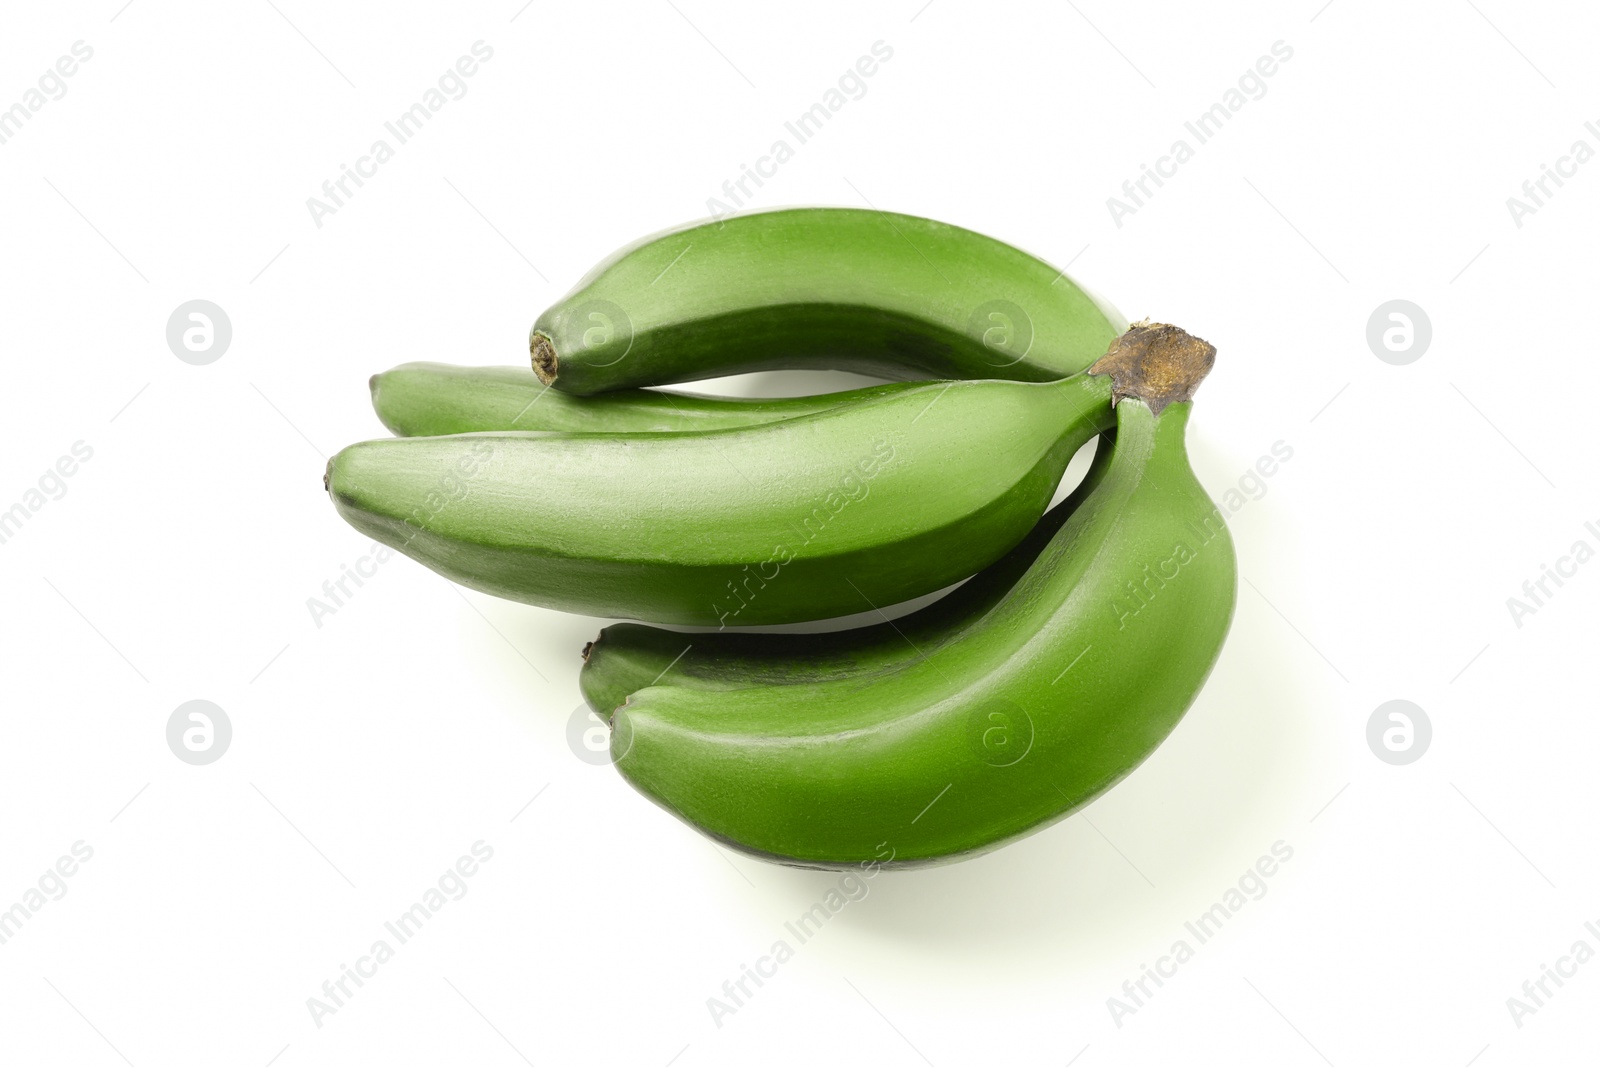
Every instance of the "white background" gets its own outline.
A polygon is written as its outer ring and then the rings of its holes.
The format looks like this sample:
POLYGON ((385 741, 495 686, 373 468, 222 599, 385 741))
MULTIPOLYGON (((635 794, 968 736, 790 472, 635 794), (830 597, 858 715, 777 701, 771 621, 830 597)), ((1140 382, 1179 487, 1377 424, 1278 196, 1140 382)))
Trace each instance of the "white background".
MULTIPOLYGON (((1518 227, 1505 202, 1600 120, 1593 8, 1484 0, 1126 5, 963 2, 736 4, 732 2, 353 4, 108 2, 11 8, 0 37, 0 108, 14 104, 79 39, 94 55, 0 150, 6 386, 0 510, 19 502, 78 440, 94 454, 0 551, 5 718, 0 753, 0 909, 19 901, 77 840, 94 854, 0 951, 0 1061, 20 1064, 669 1063, 1120 1064, 1539 1064, 1593 1062, 1600 963, 1586 965, 1518 1027, 1505 1002, 1600 923, 1594 645, 1600 565, 1588 563, 1517 627, 1505 602, 1600 524, 1593 472, 1594 258, 1600 163, 1584 166, 1518 227), (580 648, 602 623, 469 594, 399 557, 317 627, 306 602, 371 548, 333 513, 319 484, 327 454, 383 430, 367 406, 367 375, 408 359, 518 364, 531 320, 605 253, 643 234, 692 219, 880 40, 894 55, 747 205, 870 205, 935 217, 1007 239, 1071 270, 1128 314, 1179 323, 1220 348, 1190 429, 1196 469, 1219 498, 1280 440, 1294 455, 1232 519, 1242 569, 1238 613, 1219 667, 1185 721, 1147 765, 1080 816, 984 858, 940 869, 882 874, 719 1028, 705 1004, 838 880, 725 853, 568 749, 580 648), (494 850, 468 889, 319 1027, 307 1002, 480 839, 494 850), (415 139, 319 228, 305 204, 480 39, 494 55, 415 139), (1294 856, 1196 957, 1119 1026, 1107 1005, 1279 840, 1294 856), (1255 98, 1120 227, 1106 205, 1280 40, 1294 51, 1255 98), (209 767, 180 763, 164 740, 168 716, 189 699, 214 700, 233 722, 232 747, 209 767), (1365 340, 1369 315, 1392 298, 1415 301, 1432 320, 1432 346, 1409 366, 1380 362, 1365 340), (212 365, 180 363, 164 339, 173 308, 201 297, 226 309, 234 340, 212 365), (1434 726, 1422 759, 1391 767, 1367 748, 1367 718, 1388 699, 1416 701, 1434 726)), ((839 388, 843 375, 769 376, 747 389, 839 388)))

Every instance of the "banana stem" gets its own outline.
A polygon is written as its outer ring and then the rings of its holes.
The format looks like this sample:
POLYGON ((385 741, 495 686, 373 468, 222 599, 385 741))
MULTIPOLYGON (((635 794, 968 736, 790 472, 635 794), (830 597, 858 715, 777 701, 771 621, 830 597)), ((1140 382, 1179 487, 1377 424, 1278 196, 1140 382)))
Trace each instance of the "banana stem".
POLYGON ((1127 396, 1142 399, 1157 416, 1169 404, 1189 401, 1214 364, 1215 347, 1175 326, 1143 320, 1134 324, 1112 344, 1107 354, 1090 367, 1086 374, 1111 376, 1113 387, 1112 406, 1127 396))

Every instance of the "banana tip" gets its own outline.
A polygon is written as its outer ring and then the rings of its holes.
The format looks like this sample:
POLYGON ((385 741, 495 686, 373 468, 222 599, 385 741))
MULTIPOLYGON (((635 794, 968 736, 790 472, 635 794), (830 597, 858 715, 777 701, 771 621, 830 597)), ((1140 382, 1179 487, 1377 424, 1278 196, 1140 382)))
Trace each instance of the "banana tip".
POLYGON ((548 386, 556 379, 558 371, 558 357, 553 343, 549 337, 536 329, 530 337, 530 352, 533 369, 541 382, 548 386))

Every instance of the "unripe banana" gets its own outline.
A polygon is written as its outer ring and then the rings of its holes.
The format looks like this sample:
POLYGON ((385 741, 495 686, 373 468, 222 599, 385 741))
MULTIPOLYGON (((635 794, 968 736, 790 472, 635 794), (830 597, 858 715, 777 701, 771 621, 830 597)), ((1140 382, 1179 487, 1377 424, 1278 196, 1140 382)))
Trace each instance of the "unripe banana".
POLYGON ((415 361, 372 376, 370 383, 373 406, 385 426, 398 436, 434 436, 473 432, 512 431, 666 432, 733 428, 771 422, 821 411, 846 401, 904 391, 906 383, 894 383, 844 392, 792 398, 729 398, 651 389, 632 389, 580 399, 541 384, 530 367, 467 367, 415 361))
MULTIPOLYGON (((1129 397, 1118 402, 1115 444, 1105 473, 1002 603, 944 647, 899 669, 861 678, 715 691, 661 684, 638 691, 611 716, 613 758, 620 772, 645 795, 714 839, 762 858, 808 867, 920 865, 970 856, 1044 827, 1081 807, 1132 771, 1165 739, 1192 702, 1219 654, 1234 608, 1236 579, 1233 547, 1221 515, 1192 475, 1182 443, 1190 405, 1129 397)), ((1170 327, 1135 328, 1120 346, 1205 345, 1170 327)))
POLYGON ((348 447, 330 460, 325 480, 338 511, 355 527, 462 584, 496 595, 578 613, 664 622, 723 626, 805 621, 849 614, 933 592, 988 565, 1022 539, 1040 516, 1075 450, 1112 424, 1113 379, 1101 373, 1053 382, 966 381, 918 383, 779 422, 728 430, 625 434, 480 434, 376 440, 348 447))
POLYGON ((901 667, 932 654, 999 605, 1101 478, 1110 461, 1110 437, 1101 437, 1090 469, 1072 493, 1044 516, 1029 534, 1002 558, 936 601, 902 618, 862 627, 818 633, 680 632, 634 623, 620 623, 605 627, 584 649, 579 686, 589 706, 604 719, 633 692, 663 681, 683 688, 734 689, 766 684, 789 684, 862 677, 901 667))
POLYGON ((574 290, 540 315, 530 335, 531 362, 542 380, 574 395, 708 378, 744 371, 804 367, 850 370, 890 379, 959 378, 1059 379, 1083 371, 1126 327, 1126 321, 1052 266, 1002 242, 942 222, 872 210, 807 207, 756 213, 669 230, 622 249, 596 267, 574 290))

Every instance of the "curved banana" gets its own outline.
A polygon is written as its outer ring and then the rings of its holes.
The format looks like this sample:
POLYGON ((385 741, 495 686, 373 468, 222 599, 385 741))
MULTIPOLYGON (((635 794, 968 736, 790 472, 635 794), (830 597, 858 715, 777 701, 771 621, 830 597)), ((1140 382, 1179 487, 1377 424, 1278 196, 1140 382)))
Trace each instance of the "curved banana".
POLYGON ((997 607, 1101 478, 1110 461, 1110 437, 1102 437, 1084 479, 1066 499, 1046 513, 1022 541, 999 560, 936 601, 904 617, 863 627, 818 633, 680 632, 634 623, 620 623, 605 627, 584 649, 579 685, 587 704, 604 719, 635 691, 662 682, 683 688, 734 689, 756 685, 813 682, 865 676, 900 667, 931 655, 997 607))
POLYGON ((702 625, 752 625, 829 618, 898 602, 942 588, 987 566, 1021 540, 1042 514, 1070 458, 1083 443, 1112 424, 1113 377, 1086 374, 1056 382, 965 381, 921 383, 779 422, 728 430, 626 434, 475 434, 368 441, 345 449, 330 460, 324 480, 339 511, 354 527, 462 584, 503 597, 591 615, 702 625))
MULTIPOLYGON (((611 716, 613 758, 621 774, 649 798, 724 844, 764 858, 801 866, 918 865, 967 857, 1039 829, 1071 813, 1127 775, 1161 743, 1193 701, 1220 652, 1234 608, 1236 579, 1233 546, 1220 514, 1192 475, 1182 442, 1191 405, 1127 398, 1118 402, 1115 444, 1104 475, 1001 604, 940 651, 898 669, 869 677, 722 691, 658 685, 637 692, 611 716)), ((1202 343, 1177 332, 1145 339, 1150 346, 1202 343)))
POLYGON ((411 362, 373 376, 370 381, 373 407, 386 427, 398 436, 435 436, 472 432, 517 431, 666 432, 733 428, 782 420, 823 410, 862 397, 893 394, 908 387, 903 382, 823 395, 786 398, 730 398, 661 390, 631 389, 589 398, 577 398, 540 383, 531 368, 506 366, 466 367, 429 362, 411 362))
POLYGON ((540 315, 530 334, 531 361, 541 380, 570 393, 586 395, 625 387, 681 382, 762 369, 827 367, 891 378, 1004 378, 1039 382, 1082 372, 1126 327, 1126 320, 1048 264, 993 238, 927 219, 862 209, 804 208, 755 213, 666 231, 620 250, 591 271, 574 290, 540 315))

